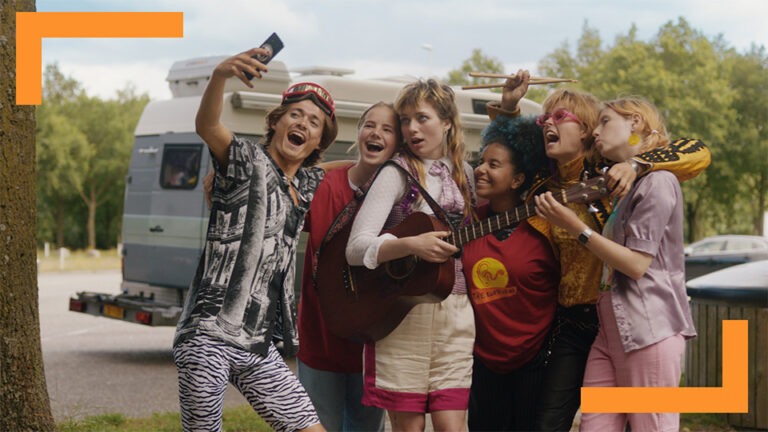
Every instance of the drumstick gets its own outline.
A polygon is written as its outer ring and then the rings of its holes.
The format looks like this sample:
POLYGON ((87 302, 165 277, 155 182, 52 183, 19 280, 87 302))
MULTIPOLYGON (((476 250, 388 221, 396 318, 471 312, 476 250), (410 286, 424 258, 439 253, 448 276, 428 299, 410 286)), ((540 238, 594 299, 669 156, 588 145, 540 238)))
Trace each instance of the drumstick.
MULTIPOLYGON (((463 90, 476 89, 499 88, 504 87, 506 83, 497 83, 493 84, 471 85, 461 87, 463 90)), ((530 81, 528 85, 536 85, 557 83, 568 82, 577 82, 576 80, 566 79, 551 79, 549 80, 530 81)))
MULTIPOLYGON (((516 75, 510 75, 490 73, 470 72, 469 75, 473 77, 493 78, 497 78, 506 79, 516 78, 516 75)), ((560 78, 548 77, 532 77, 528 80, 532 83, 537 82, 547 81, 547 83, 558 82, 578 82, 577 80, 560 78)))

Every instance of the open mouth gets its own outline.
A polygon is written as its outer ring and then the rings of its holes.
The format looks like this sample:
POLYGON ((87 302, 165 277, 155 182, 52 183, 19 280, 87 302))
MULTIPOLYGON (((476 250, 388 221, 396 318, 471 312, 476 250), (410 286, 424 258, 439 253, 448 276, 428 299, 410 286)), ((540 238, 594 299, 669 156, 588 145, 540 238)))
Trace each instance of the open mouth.
POLYGON ((288 140, 293 144, 297 146, 299 146, 303 145, 306 141, 306 137, 302 134, 298 132, 290 132, 287 136, 288 140))
POLYGON ((424 139, 420 138, 412 138, 411 140, 411 144, 417 145, 424 141, 424 139))
POLYGON ((374 142, 366 142, 365 145, 367 150, 371 152, 378 153, 384 150, 384 145, 374 142))
POLYGON ((549 144, 547 143, 555 142, 559 141, 559 136, 555 131, 550 129, 544 134, 545 143, 549 144))

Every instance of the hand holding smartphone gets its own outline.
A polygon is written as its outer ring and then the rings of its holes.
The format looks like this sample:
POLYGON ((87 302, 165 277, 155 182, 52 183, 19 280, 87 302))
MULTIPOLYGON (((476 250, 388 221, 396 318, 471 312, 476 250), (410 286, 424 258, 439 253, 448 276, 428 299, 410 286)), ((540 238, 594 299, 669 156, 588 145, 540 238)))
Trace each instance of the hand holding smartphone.
MULTIPOLYGON (((276 55, 281 51, 284 46, 282 41, 277 34, 273 32, 261 45, 260 47, 268 52, 268 54, 257 54, 251 57, 265 65, 276 55)), ((249 81, 255 77, 253 75, 247 72, 243 72, 249 81)))

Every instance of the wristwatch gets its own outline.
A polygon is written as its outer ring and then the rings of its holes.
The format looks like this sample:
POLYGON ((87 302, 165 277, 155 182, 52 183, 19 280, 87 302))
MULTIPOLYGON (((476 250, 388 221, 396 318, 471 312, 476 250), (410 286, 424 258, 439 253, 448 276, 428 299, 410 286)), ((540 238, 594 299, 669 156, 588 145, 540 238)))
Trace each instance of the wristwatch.
POLYGON ((593 234, 593 230, 588 227, 587 228, 586 228, 579 234, 577 238, 580 243, 584 245, 586 245, 587 244, 589 240, 591 235, 593 234))
POLYGON ((638 162, 632 158, 631 158, 626 161, 631 167, 632 167, 636 174, 639 174, 639 171, 640 167, 638 162))

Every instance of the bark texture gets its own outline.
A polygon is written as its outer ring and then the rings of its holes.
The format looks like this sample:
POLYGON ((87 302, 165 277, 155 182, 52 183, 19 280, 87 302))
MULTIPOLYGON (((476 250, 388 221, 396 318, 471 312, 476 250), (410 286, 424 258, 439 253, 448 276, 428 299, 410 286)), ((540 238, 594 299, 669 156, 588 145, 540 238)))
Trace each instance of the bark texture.
POLYGON ((40 338, 36 257, 35 119, 35 107, 15 105, 16 29, 16 12, 30 12, 35 10, 35 0, 1 0, 0 5, 0 99, 0 431, 55 431, 45 379, 40 338))

